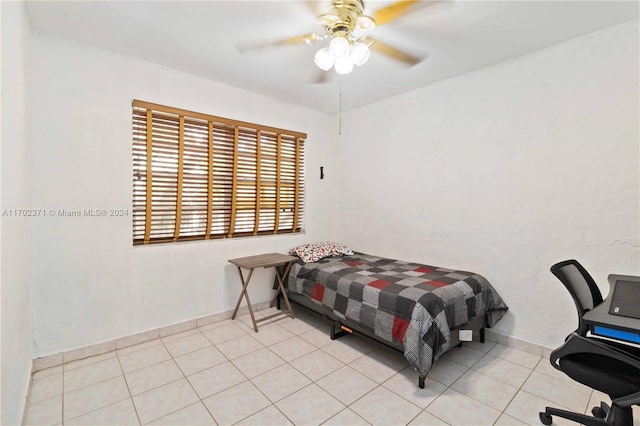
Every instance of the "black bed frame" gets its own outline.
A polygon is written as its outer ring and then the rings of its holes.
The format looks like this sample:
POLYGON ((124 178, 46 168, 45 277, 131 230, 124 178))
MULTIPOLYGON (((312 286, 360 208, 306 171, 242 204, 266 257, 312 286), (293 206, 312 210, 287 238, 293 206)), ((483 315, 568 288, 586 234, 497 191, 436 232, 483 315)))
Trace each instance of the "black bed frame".
MULTIPOLYGON (((308 309, 313 312, 331 321, 330 336, 331 340, 335 340, 345 335, 355 332, 401 352, 405 352, 400 344, 393 344, 383 340, 360 326, 355 322, 348 319, 338 318, 329 308, 315 303, 303 295, 287 292, 287 296, 290 302, 293 302, 308 309)), ((463 342, 459 340, 459 333, 453 332, 462 329, 469 329, 473 330, 473 335, 478 337, 481 343, 485 343, 485 315, 476 318, 452 331, 450 336, 451 340, 451 344, 448 350, 456 346, 461 347, 463 342)), ((418 376, 418 386, 422 389, 425 387, 425 376, 418 376)), ((276 307, 280 311, 282 295, 278 292, 276 299, 276 307)))

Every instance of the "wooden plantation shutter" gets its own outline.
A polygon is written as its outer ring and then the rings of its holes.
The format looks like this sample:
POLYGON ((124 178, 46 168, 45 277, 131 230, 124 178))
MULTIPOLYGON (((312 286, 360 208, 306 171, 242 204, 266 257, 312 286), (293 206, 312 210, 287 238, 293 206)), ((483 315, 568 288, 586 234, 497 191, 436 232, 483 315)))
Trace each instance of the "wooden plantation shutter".
POLYGON ((133 106, 133 245, 205 239, 301 232, 303 224, 304 188, 304 142, 306 134, 177 109, 135 100, 133 106))

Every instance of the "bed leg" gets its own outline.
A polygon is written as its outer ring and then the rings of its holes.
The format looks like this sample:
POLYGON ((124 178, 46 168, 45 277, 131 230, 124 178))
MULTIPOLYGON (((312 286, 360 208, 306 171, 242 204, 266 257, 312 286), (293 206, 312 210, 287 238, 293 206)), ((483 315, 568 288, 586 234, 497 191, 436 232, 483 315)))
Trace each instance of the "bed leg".
POLYGON ((276 306, 277 310, 281 310, 281 303, 282 295, 279 293, 278 292, 276 299, 276 306))
POLYGON ((480 341, 481 343, 485 343, 485 327, 482 327, 480 330, 480 341))
POLYGON ((419 381, 418 385, 420 389, 424 389, 425 387, 425 380, 426 376, 419 376, 419 381))
POLYGON ((341 324, 338 322, 332 322, 331 329, 331 340, 335 340, 349 333, 341 329, 341 324))

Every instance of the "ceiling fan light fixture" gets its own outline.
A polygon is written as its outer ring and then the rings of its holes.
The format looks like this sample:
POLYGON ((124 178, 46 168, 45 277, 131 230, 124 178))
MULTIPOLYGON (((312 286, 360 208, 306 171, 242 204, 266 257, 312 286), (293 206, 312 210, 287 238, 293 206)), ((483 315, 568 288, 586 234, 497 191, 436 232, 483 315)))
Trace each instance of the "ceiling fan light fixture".
POLYGON ((335 65, 334 63, 336 73, 339 74, 347 74, 353 71, 354 63, 351 58, 352 57, 347 56, 335 60, 335 65))
POLYGON ((329 47, 325 47, 318 50, 315 55, 314 62, 321 70, 327 71, 333 66, 335 61, 329 50, 329 47))
POLYGON ((368 60, 371 54, 369 48, 365 43, 358 42, 353 45, 351 49, 351 59, 355 66, 361 66, 365 64, 368 60))
POLYGON ((350 52, 350 44, 348 40, 344 37, 340 36, 335 36, 331 41, 329 45, 329 51, 332 56, 337 60, 340 58, 348 57, 350 52))
POLYGON ((340 22, 340 17, 334 14, 323 14, 318 17, 318 23, 321 25, 326 26, 330 26, 338 22, 340 22))
POLYGON ((362 31, 367 32, 372 31, 376 26, 375 21, 371 18, 367 16, 363 15, 359 17, 358 18, 356 22, 356 28, 362 31))

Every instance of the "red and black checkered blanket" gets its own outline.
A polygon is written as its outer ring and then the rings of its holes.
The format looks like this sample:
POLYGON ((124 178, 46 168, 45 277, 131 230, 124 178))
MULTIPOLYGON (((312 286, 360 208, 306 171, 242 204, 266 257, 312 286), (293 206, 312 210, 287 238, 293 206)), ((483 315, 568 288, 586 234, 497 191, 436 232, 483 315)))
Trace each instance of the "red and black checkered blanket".
POLYGON ((359 253, 351 256, 331 257, 311 263, 298 262, 293 265, 287 280, 288 290, 303 295, 332 310, 337 317, 354 321, 363 328, 383 340, 403 347, 406 358, 421 376, 425 376, 434 361, 450 347, 450 331, 463 325, 477 316, 486 315, 486 326, 491 327, 505 314, 508 308, 496 291, 484 277, 474 273, 377 257, 359 253))

